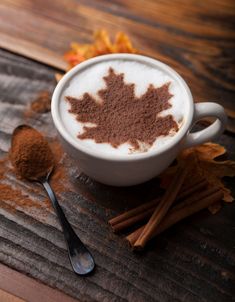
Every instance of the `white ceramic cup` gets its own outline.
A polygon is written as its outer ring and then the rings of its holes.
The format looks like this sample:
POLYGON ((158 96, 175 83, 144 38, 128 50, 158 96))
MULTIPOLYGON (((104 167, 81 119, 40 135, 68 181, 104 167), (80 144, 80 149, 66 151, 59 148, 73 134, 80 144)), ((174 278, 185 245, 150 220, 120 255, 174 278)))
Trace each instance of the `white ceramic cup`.
POLYGON ((52 99, 52 108, 51 110, 54 123, 66 152, 76 160, 79 167, 85 174, 98 181, 109 185, 120 186, 124 186, 135 185, 146 181, 158 175, 168 167, 182 149, 190 147, 218 138, 224 130, 226 123, 226 116, 222 106, 213 102, 206 102, 194 104, 190 89, 180 75, 170 67, 163 63, 151 58, 143 56, 130 54, 110 54, 90 59, 78 65, 69 71, 60 81, 55 89, 52 99), (120 154, 121 155, 97 152, 93 148, 92 150, 81 144, 72 137, 65 128, 61 120, 59 106, 62 96, 63 91, 70 80, 83 70, 88 68, 94 64, 98 64, 110 60, 131 60, 145 63, 163 71, 176 81, 185 91, 187 96, 188 108, 186 116, 184 116, 184 123, 176 134, 165 145, 153 148, 147 152, 128 155, 120 154), (216 119, 214 123, 202 130, 192 133, 189 132, 195 122, 205 117, 215 117, 216 119))

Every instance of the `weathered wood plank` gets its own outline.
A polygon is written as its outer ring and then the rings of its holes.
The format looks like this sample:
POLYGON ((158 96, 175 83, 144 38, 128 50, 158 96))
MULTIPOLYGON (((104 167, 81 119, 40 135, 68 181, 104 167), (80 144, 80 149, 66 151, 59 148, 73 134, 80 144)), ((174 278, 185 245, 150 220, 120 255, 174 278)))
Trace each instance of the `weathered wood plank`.
MULTIPOLYGON (((233 249, 235 242, 233 234, 235 208, 234 204, 225 206, 221 212, 215 216, 209 215, 206 211, 183 222, 163 234, 153 241, 145 253, 140 255, 130 251, 119 236, 112 234, 107 224, 107 219, 115 213, 156 196, 156 179, 140 186, 120 189, 98 184, 79 172, 70 159, 65 158, 64 164, 74 186, 58 195, 60 202, 73 226, 94 255, 97 265, 95 273, 87 278, 79 278, 72 272, 66 252, 64 240, 55 216, 51 208, 45 206, 45 195, 37 185, 21 181, 9 170, 5 182, 20 190, 25 195, 33 199, 37 207, 33 208, 18 204, 14 201, 1 200, 0 207, 0 261, 22 272, 83 301, 219 301, 230 301, 233 296, 235 257, 233 249), (10 206, 17 207, 13 212, 10 206)), ((15 126, 24 122, 24 112, 30 102, 41 89, 52 91, 55 84, 53 74, 53 69, 0 50, 0 155, 4 156, 9 148, 11 133, 15 126)), ((26 121, 46 134, 49 139, 56 135, 49 112, 31 118, 26 121)), ((233 136, 223 135, 220 141, 228 148, 230 158, 235 159, 235 142, 233 136)), ((233 179, 230 186, 234 185, 233 179)))
POLYGON ((73 299, 59 291, 46 286, 41 283, 37 282, 33 279, 26 276, 1 264, 0 265, 0 288, 5 289, 3 290, 0 289, 0 302, 24 302, 28 301, 33 302, 42 302, 40 301, 49 302, 53 301, 74 302, 79 301, 74 299, 73 299))
POLYGON ((7 292, 2 290, 1 288, 0 291, 0 300, 3 302, 26 302, 26 301, 19 298, 18 297, 11 294, 7 292))
POLYGON ((2 0, 0 6, 0 42, 1 46, 33 58, 37 58, 43 62, 64 69, 64 64, 61 58, 62 54, 67 50, 71 41, 87 42, 91 40, 92 31, 106 27, 113 36, 119 29, 127 32, 135 42, 136 47, 140 49, 143 53, 163 61, 175 68, 189 83, 196 101, 217 100, 226 107, 230 116, 234 116, 234 97, 235 85, 233 68, 234 60, 234 2, 230 0, 222 1, 206 1, 202 2, 186 1, 150 1, 111 1, 104 0, 100 1, 70 0, 54 1, 32 0, 2 0), (45 55, 40 52, 46 50, 45 55))
POLYGON ((46 48, 39 45, 36 45, 31 42, 22 40, 21 38, 16 37, 12 38, 9 34, 0 33, 1 47, 8 50, 21 55, 22 54, 27 57, 46 64, 50 66, 53 66, 57 68, 62 70, 66 70, 67 65, 65 61, 63 60, 62 56, 55 53, 46 48))

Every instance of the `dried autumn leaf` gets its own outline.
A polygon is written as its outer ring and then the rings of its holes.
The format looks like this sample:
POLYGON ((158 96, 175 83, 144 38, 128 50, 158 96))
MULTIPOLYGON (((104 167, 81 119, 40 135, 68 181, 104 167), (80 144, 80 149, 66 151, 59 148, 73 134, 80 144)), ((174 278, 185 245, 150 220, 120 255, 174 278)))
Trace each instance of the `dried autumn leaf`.
POLYGON ((131 42, 129 38, 125 33, 121 32, 117 33, 114 45, 113 44, 114 51, 112 52, 119 53, 137 53, 138 51, 133 47, 131 42))
POLYGON ((69 51, 64 54, 64 58, 66 62, 67 61, 69 65, 69 69, 75 66, 85 60, 85 59, 82 54, 78 51, 72 50, 69 51))
POLYGON ((191 154, 196 154, 199 159, 202 160, 212 160, 219 156, 224 154, 226 153, 226 149, 222 146, 218 144, 212 143, 204 143, 204 144, 184 150, 180 155, 183 158, 188 156, 191 154))
POLYGON ((107 31, 103 30, 102 30, 95 32, 94 37, 94 44, 95 54, 94 56, 102 55, 104 54, 113 53, 113 47, 112 45, 108 34, 107 31))
POLYGON ((234 198, 232 197, 230 189, 226 188, 222 182, 222 178, 226 176, 231 177, 235 177, 235 162, 230 160, 223 161, 219 161, 213 160, 217 157, 224 154, 226 152, 225 148, 220 145, 212 143, 208 143, 192 148, 190 148, 182 152, 181 157, 187 161, 188 156, 193 155, 195 159, 195 163, 194 168, 197 169, 198 173, 206 178, 208 182, 212 185, 219 187, 223 191, 224 195, 223 200, 227 202, 232 202, 234 198))
POLYGON ((90 52, 90 45, 88 44, 80 44, 73 42, 72 42, 70 46, 71 46, 71 49, 67 52, 64 55, 64 59, 68 62, 70 67, 73 67, 78 64, 86 60, 87 53, 90 52))
MULTIPOLYGON (((226 202, 232 202, 234 199, 231 193, 230 189, 226 188, 221 179, 226 176, 231 177, 235 177, 235 161, 229 160, 223 161, 214 160, 219 156, 225 154, 226 150, 223 146, 213 143, 205 143, 205 144, 190 148, 183 151, 178 157, 178 161, 184 162, 184 164, 191 168, 193 172, 192 178, 193 177, 198 174, 206 179, 208 183, 219 188, 223 191, 224 195, 223 200, 226 202)), ((169 168, 163 173, 162 178, 162 187, 166 187, 177 166, 174 166, 169 168)))
POLYGON ((55 73, 55 78, 58 83, 62 78, 63 76, 63 74, 59 73, 55 73))
POLYGON ((106 54, 117 53, 137 53, 138 51, 133 47, 131 42, 129 38, 126 34, 122 32, 118 32, 115 39, 114 43, 112 43, 108 34, 106 30, 99 30, 94 33, 94 42, 90 44, 80 44, 75 42, 71 43, 71 49, 64 54, 64 59, 69 63, 69 69, 86 60, 93 57, 106 54))

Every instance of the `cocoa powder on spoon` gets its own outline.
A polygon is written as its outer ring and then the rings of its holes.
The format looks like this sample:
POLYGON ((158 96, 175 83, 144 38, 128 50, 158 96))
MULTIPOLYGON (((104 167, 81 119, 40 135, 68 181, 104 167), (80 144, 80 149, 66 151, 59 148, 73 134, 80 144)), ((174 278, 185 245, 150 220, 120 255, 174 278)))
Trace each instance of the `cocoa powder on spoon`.
POLYGON ((42 135, 41 133, 27 125, 24 125, 17 127, 13 133, 12 140, 12 144, 10 152, 10 158, 13 166, 17 173, 22 177, 30 180, 39 178, 47 175, 47 174, 52 168, 54 164, 54 159, 53 154, 48 143, 42 135))

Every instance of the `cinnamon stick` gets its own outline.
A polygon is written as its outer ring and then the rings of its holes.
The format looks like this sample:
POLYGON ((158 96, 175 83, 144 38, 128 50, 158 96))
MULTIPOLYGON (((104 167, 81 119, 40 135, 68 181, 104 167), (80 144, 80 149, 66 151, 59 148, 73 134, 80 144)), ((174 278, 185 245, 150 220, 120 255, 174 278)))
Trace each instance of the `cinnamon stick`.
MULTIPOLYGON (((153 200, 128 211, 117 216, 113 218, 108 221, 113 231, 114 232, 118 232, 126 228, 131 226, 135 223, 137 223, 141 221, 146 218, 150 218, 154 211, 156 206, 160 202, 160 198, 157 198, 153 200)), ((206 180, 201 178, 200 179, 196 179, 196 182, 190 183, 190 185, 189 186, 185 185, 183 191, 183 187, 179 194, 176 198, 176 200, 182 199, 193 193, 198 191, 204 188, 207 184, 206 180)))
POLYGON ((158 204, 160 200, 159 198, 158 198, 151 201, 141 205, 122 214, 109 220, 108 223, 112 226, 116 225, 124 221, 125 221, 130 218, 142 213, 143 211, 148 210, 151 208, 152 208, 158 204))
POLYGON ((211 195, 217 191, 218 191, 218 188, 216 187, 209 187, 207 189, 197 193, 198 194, 191 195, 187 198, 184 200, 178 203, 172 207, 172 211, 175 211, 186 206, 198 201, 198 200, 203 199, 208 196, 211 195))
POLYGON ((143 231, 145 226, 143 226, 139 228, 127 236, 126 239, 129 243, 132 248, 134 248, 134 245, 137 240, 143 231))
POLYGON ((156 231, 157 227, 165 216, 173 202, 174 202, 179 191, 183 183, 188 172, 186 168, 179 167, 173 179, 166 192, 161 201, 157 206, 154 212, 149 221, 144 228, 142 232, 137 240, 134 244, 135 248, 143 248, 147 242, 152 236, 155 231, 156 231))
POLYGON ((195 183, 189 187, 187 188, 186 186, 185 190, 180 191, 179 195, 177 196, 177 200, 183 199, 188 196, 192 194, 197 191, 201 190, 206 187, 208 183, 205 179, 200 179, 202 180, 199 180, 195 183))
MULTIPOLYGON (((143 212, 133 216, 114 225, 111 225, 113 232, 118 232, 131 226, 134 224, 139 222, 147 218, 151 217, 151 216, 154 211, 156 207, 156 205, 152 207, 143 211, 143 212)), ((160 202, 160 199, 159 200, 160 202)))
MULTIPOLYGON (((157 229, 152 233, 150 239, 164 231, 176 223, 187 217, 200 211, 203 209, 207 208, 214 203, 219 201, 221 200, 223 196, 223 192, 221 190, 213 188, 213 193, 201 199, 198 199, 197 201, 187 205, 187 201, 185 201, 185 206, 181 208, 172 208, 169 212, 165 219, 161 222, 157 229)), ((143 231, 145 227, 146 226, 143 226, 132 233, 126 237, 126 238, 132 247, 135 247, 135 242, 136 242, 143 231)), ((208 190, 207 192, 212 192, 212 188, 211 191, 208 190)))

